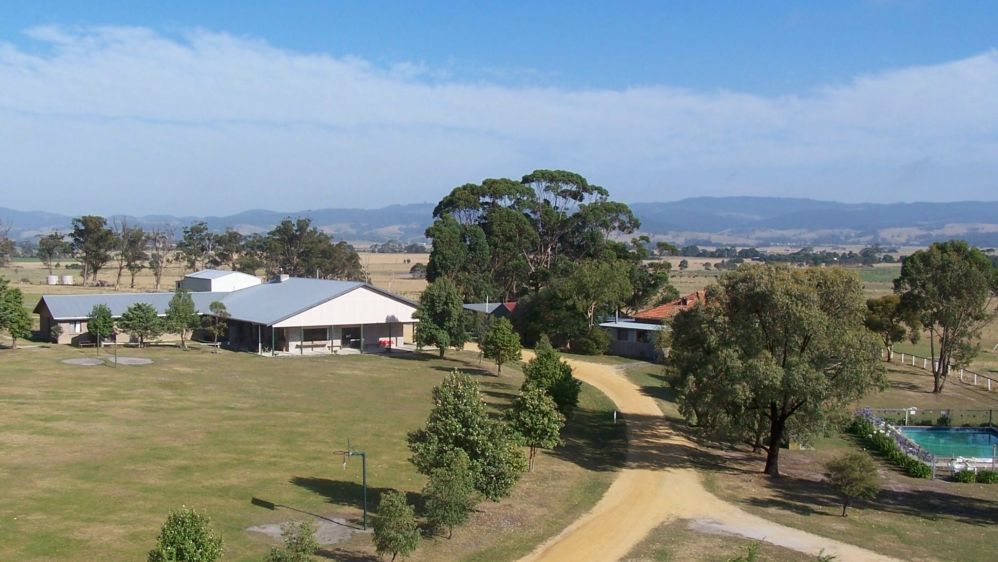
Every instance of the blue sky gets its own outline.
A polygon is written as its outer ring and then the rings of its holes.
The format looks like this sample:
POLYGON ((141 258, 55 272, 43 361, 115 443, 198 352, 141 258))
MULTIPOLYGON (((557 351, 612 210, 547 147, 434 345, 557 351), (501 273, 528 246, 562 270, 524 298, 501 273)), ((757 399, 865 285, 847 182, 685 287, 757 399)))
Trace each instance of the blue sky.
POLYGON ((858 201, 995 199, 998 157, 998 4, 987 2, 481 2, 156 2, 148 1, 58 2, 7 0, 0 23, 0 93, 0 154, 2 206, 63 212, 219 214, 261 206, 281 210, 435 201, 453 186, 494 176, 516 176, 543 167, 577 170, 625 201, 678 199, 695 195, 775 195, 858 201), (39 201, 35 186, 59 197, 39 201), (100 203, 83 194, 105 193, 100 203))

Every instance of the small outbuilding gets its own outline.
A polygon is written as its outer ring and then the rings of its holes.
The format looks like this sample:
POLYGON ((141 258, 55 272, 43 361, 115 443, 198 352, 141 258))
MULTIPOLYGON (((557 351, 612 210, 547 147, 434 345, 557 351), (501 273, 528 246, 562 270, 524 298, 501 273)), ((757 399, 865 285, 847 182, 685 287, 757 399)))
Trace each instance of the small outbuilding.
POLYGON ((235 271, 208 269, 186 275, 183 279, 177 282, 177 287, 192 292, 231 292, 262 284, 261 279, 255 276, 235 271))

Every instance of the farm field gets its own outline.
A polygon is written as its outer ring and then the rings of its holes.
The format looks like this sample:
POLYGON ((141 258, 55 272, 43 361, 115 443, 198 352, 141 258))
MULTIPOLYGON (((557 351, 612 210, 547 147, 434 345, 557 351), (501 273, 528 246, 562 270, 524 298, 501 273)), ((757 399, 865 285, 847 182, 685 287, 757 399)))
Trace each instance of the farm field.
MULTIPOLYGON (((72 366, 61 360, 93 356, 94 350, 40 346, 0 351, 0 383, 5 388, 0 403, 0 497, 0 560, 142 560, 169 511, 185 504, 207 512, 225 539, 226 560, 259 560, 274 542, 268 536, 246 530, 249 526, 279 523, 312 515, 360 520, 360 459, 342 465, 347 440, 367 453, 372 508, 385 488, 405 489, 417 503, 424 480, 407 461, 406 433, 422 425, 431 407, 430 390, 453 368, 473 373, 492 407, 500 407, 517 393, 523 377, 513 365, 498 378, 479 366, 477 353, 457 352, 442 360, 426 354, 407 354, 297 358, 266 358, 248 354, 167 348, 121 350, 122 355, 152 359, 154 364, 141 366, 72 366), (253 496, 285 506, 272 512, 249 503, 253 496)), ((540 456, 533 473, 525 475, 512 497, 499 503, 482 503, 470 524, 455 531, 454 539, 426 540, 413 560, 498 560, 515 558, 592 506, 612 480, 624 444, 620 426, 611 425, 611 402, 587 386, 580 409, 565 433, 566 446, 540 456)), ((365 561, 373 553, 367 535, 359 534, 325 554, 365 561)))
MULTIPOLYGON (((860 445, 847 436, 833 435, 819 440, 810 450, 785 450, 781 452, 781 478, 773 479, 761 474, 764 457, 744 450, 723 450, 702 446, 697 462, 705 473, 705 484, 713 493, 755 514, 779 523, 845 541, 905 560, 974 560, 986 558, 995 543, 989 531, 998 521, 998 486, 912 479, 878 460, 884 490, 875 502, 864 502, 850 509, 850 517, 838 517, 842 506, 832 490, 822 482, 825 462, 860 445)), ((942 397, 931 394, 931 376, 922 370, 891 366, 888 371, 889 387, 884 392, 870 395, 856 404, 878 407, 962 408, 998 409, 998 395, 951 383, 942 397)), ((660 367, 635 366, 628 369, 628 376, 657 400, 665 415, 679 427, 685 425, 660 367)), ((645 556, 668 550, 667 541, 650 537, 640 555, 645 556)), ((713 539, 727 550, 739 544, 740 539, 728 537, 729 542, 713 539)), ((793 559, 792 554, 776 553, 771 555, 774 560, 793 559)), ((685 559, 669 554, 668 561, 685 559)), ((710 552, 716 552, 720 547, 715 544, 710 552)), ((687 540, 708 540, 693 536, 687 540)))

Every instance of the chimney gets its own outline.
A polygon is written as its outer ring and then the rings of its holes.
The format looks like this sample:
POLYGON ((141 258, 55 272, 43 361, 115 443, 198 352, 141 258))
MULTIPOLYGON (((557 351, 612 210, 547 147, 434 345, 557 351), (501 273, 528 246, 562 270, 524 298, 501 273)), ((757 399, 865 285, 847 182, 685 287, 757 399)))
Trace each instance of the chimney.
POLYGON ((281 273, 277 275, 272 279, 273 284, 274 283, 281 283, 286 281, 290 279, 290 275, 283 273, 281 273))

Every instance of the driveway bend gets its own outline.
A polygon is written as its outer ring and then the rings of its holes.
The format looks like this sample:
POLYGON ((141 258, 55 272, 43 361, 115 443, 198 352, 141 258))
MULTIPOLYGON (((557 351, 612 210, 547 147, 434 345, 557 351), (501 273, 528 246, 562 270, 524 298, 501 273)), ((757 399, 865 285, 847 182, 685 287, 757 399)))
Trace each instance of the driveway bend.
POLYGON ((823 551, 843 561, 893 561, 898 560, 859 547, 775 523, 754 515, 716 497, 705 489, 689 458, 695 447, 690 441, 669 428, 661 411, 653 398, 647 396, 618 369, 611 366, 569 359, 577 378, 599 389, 615 403, 628 428, 628 453, 625 465, 600 501, 588 512, 523 558, 521 562, 617 561, 623 558, 655 528, 661 524, 676 519, 692 519, 701 530, 722 532, 751 538, 813 555, 823 551))

